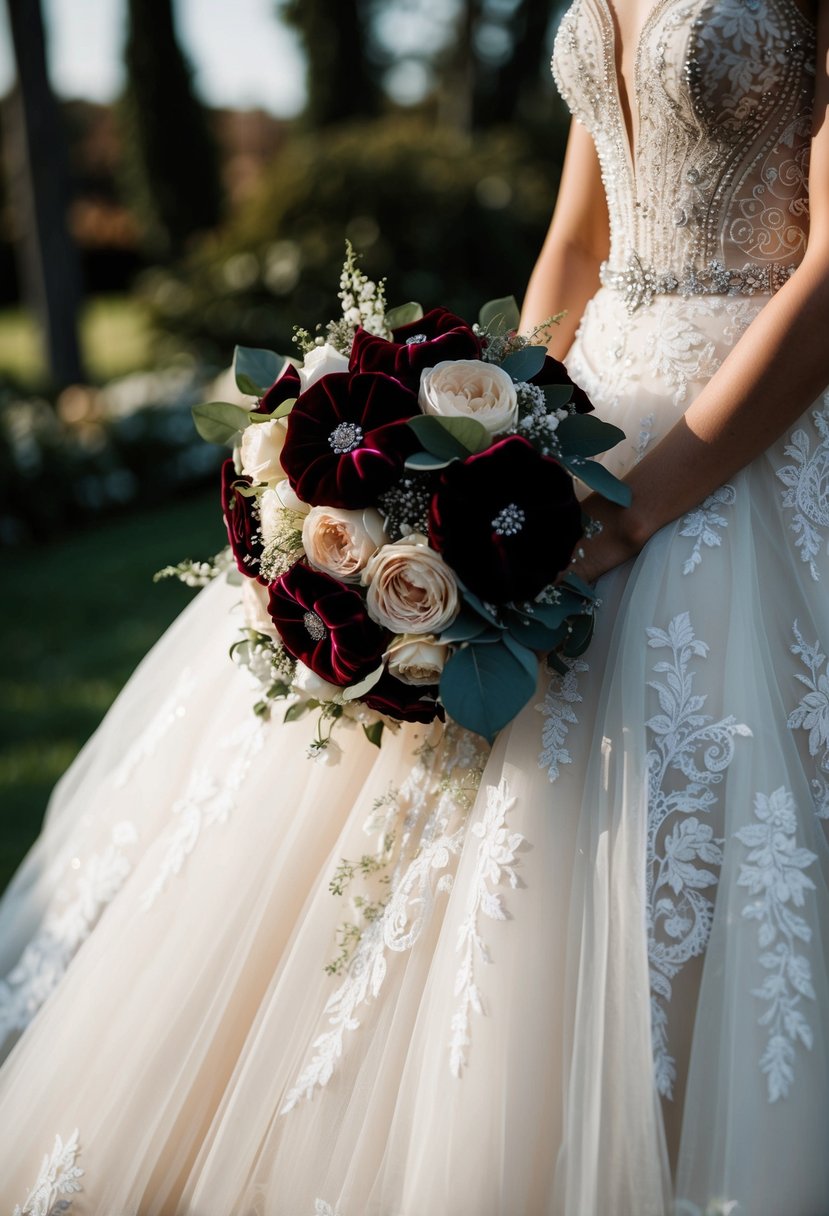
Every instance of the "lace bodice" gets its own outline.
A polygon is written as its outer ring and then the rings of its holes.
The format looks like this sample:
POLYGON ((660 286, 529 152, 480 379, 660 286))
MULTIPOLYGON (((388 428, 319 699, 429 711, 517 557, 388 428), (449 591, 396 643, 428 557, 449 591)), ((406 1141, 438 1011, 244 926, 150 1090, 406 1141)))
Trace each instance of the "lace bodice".
POLYGON ((776 290, 803 257, 808 233, 808 161, 814 86, 814 26, 792 0, 656 0, 645 22, 636 51, 632 106, 636 144, 632 148, 623 113, 616 69, 617 49, 613 15, 607 0, 575 0, 562 21, 555 43, 552 68, 559 90, 576 118, 590 131, 596 144, 607 194, 611 226, 611 250, 607 271, 609 284, 624 287, 634 307, 654 291, 745 292, 776 290))

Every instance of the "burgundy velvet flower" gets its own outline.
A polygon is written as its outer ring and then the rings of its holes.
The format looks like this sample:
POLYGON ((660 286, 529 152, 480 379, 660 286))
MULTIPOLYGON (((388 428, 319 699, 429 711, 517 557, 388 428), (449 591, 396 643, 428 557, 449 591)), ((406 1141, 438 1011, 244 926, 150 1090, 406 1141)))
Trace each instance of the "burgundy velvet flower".
POLYGON ((564 384, 573 386, 574 390, 571 402, 577 414, 585 414, 593 411, 594 407, 584 390, 577 386, 568 374, 563 364, 552 356, 548 355, 542 368, 529 382, 540 386, 564 384))
POLYGON ((445 715, 442 705, 436 700, 438 693, 438 685, 417 686, 405 684, 386 671, 378 682, 363 699, 368 706, 378 712, 401 721, 429 723, 436 717, 443 719, 445 715))
POLYGON ((261 398, 253 408, 253 412, 269 414, 285 401, 298 397, 301 391, 301 383, 298 371, 292 364, 288 364, 276 381, 268 388, 261 398))
POLYGON ((305 664, 317 675, 335 685, 345 686, 358 682, 378 666, 389 635, 368 617, 362 596, 352 588, 302 562, 298 562, 270 586, 268 611, 289 653, 305 664))
POLYGON ((252 484, 251 479, 236 473, 232 459, 227 459, 222 466, 222 509, 230 546, 238 568, 244 574, 265 583, 259 574, 259 564, 263 549, 260 527, 255 514, 255 498, 245 496, 234 489, 234 483, 252 484))
POLYGON ((485 601, 495 604, 532 598, 564 569, 582 532, 581 508, 575 497, 572 478, 554 459, 541 455, 522 437, 512 436, 461 462, 455 462, 444 469, 430 506, 429 539, 469 590, 485 601))
POLYGON ((384 372, 400 380, 416 392, 419 386, 421 371, 444 360, 475 359, 481 357, 481 344, 470 326, 460 318, 443 308, 435 308, 416 321, 393 330, 393 340, 389 341, 360 329, 356 333, 351 350, 350 363, 351 370, 384 372))
POLYGON ((375 505, 379 495, 396 483, 402 475, 406 458, 419 446, 406 420, 420 413, 415 395, 394 379, 383 374, 331 373, 312 384, 299 398, 288 418, 287 436, 281 455, 282 465, 299 497, 307 503, 352 509, 375 505))

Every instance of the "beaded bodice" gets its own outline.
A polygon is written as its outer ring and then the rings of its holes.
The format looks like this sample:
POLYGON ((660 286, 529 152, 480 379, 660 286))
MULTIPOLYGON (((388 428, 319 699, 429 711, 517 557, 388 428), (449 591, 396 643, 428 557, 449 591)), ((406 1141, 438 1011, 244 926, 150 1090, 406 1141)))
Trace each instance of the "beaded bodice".
POLYGON ((815 28, 792 0, 656 0, 644 24, 636 51, 631 108, 636 129, 633 147, 625 121, 616 69, 617 47, 611 0, 574 0, 559 27, 553 58, 555 82, 573 114, 592 133, 599 155, 611 222, 611 253, 605 272, 607 284, 625 289, 631 308, 658 291, 737 293, 775 290, 802 259, 808 235, 808 161, 814 86, 815 28))

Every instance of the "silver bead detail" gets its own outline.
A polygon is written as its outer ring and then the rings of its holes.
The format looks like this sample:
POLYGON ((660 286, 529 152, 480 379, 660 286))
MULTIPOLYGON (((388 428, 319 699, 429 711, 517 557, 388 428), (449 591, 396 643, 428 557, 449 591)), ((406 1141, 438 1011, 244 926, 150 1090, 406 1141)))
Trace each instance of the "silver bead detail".
POLYGON ((329 444, 336 455, 343 455, 360 446, 364 437, 362 428, 357 424, 350 422, 340 422, 329 435, 329 444))
POLYGON ((313 641, 317 642, 323 640, 327 635, 327 630, 322 620, 315 612, 308 610, 303 614, 303 623, 307 632, 313 641))
POLYGON ((526 512, 515 503, 510 503, 500 510, 491 522, 495 534, 501 536, 513 536, 518 534, 524 527, 526 520, 526 512))

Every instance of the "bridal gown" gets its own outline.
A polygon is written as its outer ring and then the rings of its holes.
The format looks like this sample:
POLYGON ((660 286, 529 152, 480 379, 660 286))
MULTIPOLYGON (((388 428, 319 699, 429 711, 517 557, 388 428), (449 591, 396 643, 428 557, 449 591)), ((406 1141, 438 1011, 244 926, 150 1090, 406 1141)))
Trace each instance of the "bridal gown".
MULTIPOLYGON (((239 621, 238 589, 217 581, 200 594, 147 657, 54 795, 43 830, 1 905, 0 1030, 10 1051, 0 1074, 0 1197, 14 1216, 492 1216, 651 1216, 729 1213, 750 1216, 825 1216, 829 1209, 829 855, 829 392, 768 450, 694 510, 654 535, 637 559, 603 578, 596 639, 563 677, 540 673, 537 697, 491 747, 457 728, 406 726, 376 749, 356 730, 333 767, 305 758, 311 725, 258 720, 248 679, 226 656, 239 621)), ((605 459, 621 475, 672 426, 803 256, 808 231, 807 166, 814 79, 814 27, 791 0, 656 0, 638 45, 635 148, 631 146, 617 86, 613 21, 607 0, 576 0, 560 25, 553 62, 560 90, 599 148, 612 225, 612 251, 567 361, 570 372, 628 438, 605 459)))

